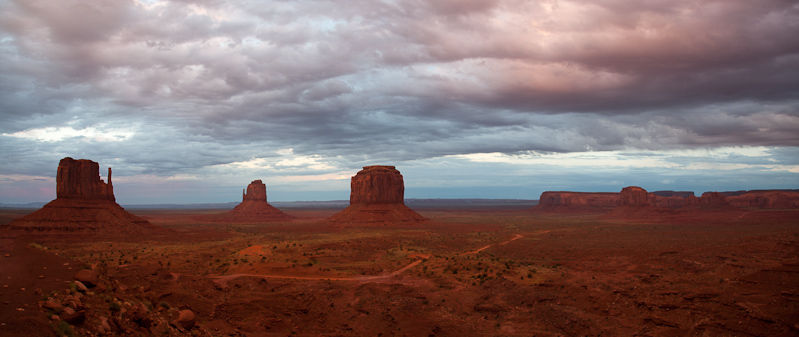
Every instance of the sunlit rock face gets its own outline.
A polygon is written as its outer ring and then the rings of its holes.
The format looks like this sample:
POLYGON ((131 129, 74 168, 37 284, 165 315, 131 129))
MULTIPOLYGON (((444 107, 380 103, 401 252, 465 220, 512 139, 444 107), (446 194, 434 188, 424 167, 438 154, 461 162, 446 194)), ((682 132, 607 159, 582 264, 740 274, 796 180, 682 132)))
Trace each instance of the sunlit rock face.
POLYGON ((351 187, 350 204, 404 204, 404 184, 403 177, 397 169, 393 166, 366 166, 351 179, 351 187))
POLYGON ((404 205, 404 183, 402 175, 394 166, 366 166, 351 179, 351 185, 350 206, 324 221, 332 227, 382 226, 387 227, 394 226, 415 225, 428 220, 404 205))
POLYGON ((619 206, 649 206, 648 199, 648 195, 647 191, 640 187, 634 186, 630 186, 622 189, 620 195, 619 206))
POLYGON ((113 187, 111 183, 111 168, 108 169, 108 184, 99 178, 99 164, 91 160, 81 159, 76 160, 68 157, 61 160, 57 169, 56 188, 56 194, 57 198, 31 214, 19 218, 2 227, 8 230, 45 233, 58 232, 98 233, 115 235, 120 234, 152 234, 167 233, 171 231, 157 226, 128 212, 115 202, 113 187))

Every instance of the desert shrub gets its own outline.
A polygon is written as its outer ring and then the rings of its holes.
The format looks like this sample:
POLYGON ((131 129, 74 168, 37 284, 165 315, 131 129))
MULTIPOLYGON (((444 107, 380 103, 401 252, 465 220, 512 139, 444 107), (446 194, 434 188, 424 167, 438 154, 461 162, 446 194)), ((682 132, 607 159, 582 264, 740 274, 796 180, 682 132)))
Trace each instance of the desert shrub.
POLYGON ((112 301, 114 302, 109 303, 109 308, 112 312, 116 312, 121 310, 122 307, 120 303, 116 301, 112 301))
POLYGON ((165 301, 163 301, 159 303, 159 307, 160 306, 166 309, 170 309, 172 307, 165 301))
POLYGON ((73 328, 70 324, 64 321, 59 321, 56 325, 55 329, 58 336, 61 336, 74 337, 75 335, 73 328))

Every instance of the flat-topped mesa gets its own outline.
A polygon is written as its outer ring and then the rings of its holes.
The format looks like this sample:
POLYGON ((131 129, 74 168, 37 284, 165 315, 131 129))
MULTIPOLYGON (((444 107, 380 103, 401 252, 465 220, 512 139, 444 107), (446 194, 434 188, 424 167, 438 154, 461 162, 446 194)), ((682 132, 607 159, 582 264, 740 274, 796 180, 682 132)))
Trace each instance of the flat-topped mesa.
POLYGON ((388 226, 398 226, 415 225, 428 220, 404 205, 404 183, 402 175, 394 166, 366 166, 351 179, 350 206, 323 221, 333 227, 388 226))
POLYGON ((245 191, 243 191, 243 196, 242 201, 252 200, 253 201, 261 201, 266 202, 267 200, 266 187, 264 183, 260 180, 253 180, 247 187, 245 191))
POLYGON ((726 196, 718 192, 704 192, 699 199, 699 206, 703 208, 727 208, 732 207, 726 200, 726 196))
POLYGON ((557 213, 564 212, 568 213, 573 212, 589 212, 600 211, 603 209, 611 209, 619 205, 620 193, 614 192, 580 192, 558 191, 546 191, 541 194, 538 204, 531 209, 538 212, 552 212, 557 213))
POLYGON ((397 169, 393 166, 376 166, 366 166, 351 179, 351 187, 350 204, 404 204, 404 184, 403 177, 397 169))
POLYGON ((108 183, 106 183, 100 178, 99 171, 99 163, 85 159, 76 160, 67 156, 59 162, 56 181, 57 185, 57 198, 68 198, 104 200, 115 201, 111 179, 111 168, 108 168, 108 183))
POLYGON ((734 207, 753 208, 784 209, 799 208, 799 191, 795 190, 753 190, 749 191, 719 192, 726 196, 726 201, 734 207))
POLYGON ((640 187, 634 186, 630 186, 622 189, 620 193, 619 206, 649 206, 648 199, 648 195, 647 191, 640 187))
POLYGON ((657 196, 664 197, 679 197, 686 198, 690 196, 694 196, 694 192, 692 191, 678 191, 664 190, 660 190, 662 191, 658 191, 650 192, 650 195, 653 194, 657 196))

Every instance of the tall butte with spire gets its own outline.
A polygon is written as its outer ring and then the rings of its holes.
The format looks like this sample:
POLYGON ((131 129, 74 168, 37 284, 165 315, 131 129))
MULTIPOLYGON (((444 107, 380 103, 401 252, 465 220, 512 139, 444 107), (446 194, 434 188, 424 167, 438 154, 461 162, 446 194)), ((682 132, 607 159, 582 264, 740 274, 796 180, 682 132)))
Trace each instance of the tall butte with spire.
POLYGON ((350 206, 324 221, 334 227, 415 225, 427 220, 404 204, 404 183, 402 175, 394 166, 366 166, 351 179, 350 206))
POLYGON ((267 202, 266 185, 260 180, 253 180, 242 193, 242 202, 229 212, 211 215, 202 218, 202 220, 217 222, 274 222, 289 221, 295 218, 285 213, 274 207, 267 202))
POLYGON ((111 168, 108 168, 108 184, 100 178, 98 163, 87 159, 76 160, 67 156, 59 162, 56 180, 56 198, 35 212, 19 218, 3 226, 4 229, 32 232, 78 232, 116 234, 162 232, 167 230, 152 224, 128 212, 116 203, 111 180, 111 168))

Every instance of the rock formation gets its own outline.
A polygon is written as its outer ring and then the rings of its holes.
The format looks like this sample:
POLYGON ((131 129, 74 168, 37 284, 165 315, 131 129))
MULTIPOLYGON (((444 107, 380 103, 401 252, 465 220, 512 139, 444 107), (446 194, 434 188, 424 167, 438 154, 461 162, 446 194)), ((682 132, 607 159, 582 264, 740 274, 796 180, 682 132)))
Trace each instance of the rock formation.
POLYGON ((622 189, 620 195, 619 206, 649 206, 648 199, 648 195, 647 191, 642 188, 635 186, 630 186, 622 189))
POLYGON ((539 204, 532 208, 534 211, 543 212, 583 212, 600 211, 604 209, 608 210, 618 205, 620 198, 620 194, 613 192, 576 192, 554 191, 547 191, 542 193, 539 199, 539 204))
POLYGON ((126 211, 115 202, 111 180, 111 171, 109 167, 108 184, 99 177, 99 163, 84 159, 76 160, 68 157, 61 160, 58 167, 56 180, 57 190, 57 198, 31 214, 21 217, 4 226, 5 229, 29 232, 69 232, 119 234, 137 234, 167 232, 169 231, 154 225, 126 211))
POLYGON ((402 175, 394 166, 366 166, 351 179, 351 185, 350 206, 326 220, 333 227, 370 226, 387 226, 416 224, 428 220, 404 205, 404 183, 402 175))
POLYGON ((685 192, 691 194, 684 197, 677 195, 665 196, 652 193, 649 193, 648 197, 648 201, 650 205, 657 207, 666 208, 671 208, 673 209, 685 207, 688 197, 696 198, 693 194, 693 192, 685 192))
POLYGON ((658 191, 650 192, 650 194, 653 194, 662 197, 679 197, 686 198, 690 196, 694 196, 694 192, 690 191, 676 191, 664 190, 662 191, 658 191))
POLYGON ((260 180, 253 180, 242 193, 242 202, 229 212, 202 217, 197 219, 208 221, 217 222, 227 222, 231 223, 240 222, 278 222, 291 221, 294 217, 285 213, 274 207, 267 202, 266 185, 260 180))
POLYGON ((699 208, 709 209, 728 208, 734 208, 726 200, 725 196, 718 192, 705 192, 699 199, 699 208))
POLYGON ((799 208, 799 191, 793 190, 754 190, 750 191, 741 191, 745 193, 725 192, 720 193, 726 196, 726 201, 731 205, 735 207, 748 208, 783 209, 799 208))

